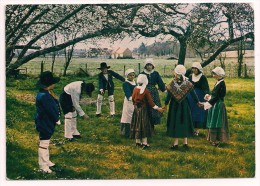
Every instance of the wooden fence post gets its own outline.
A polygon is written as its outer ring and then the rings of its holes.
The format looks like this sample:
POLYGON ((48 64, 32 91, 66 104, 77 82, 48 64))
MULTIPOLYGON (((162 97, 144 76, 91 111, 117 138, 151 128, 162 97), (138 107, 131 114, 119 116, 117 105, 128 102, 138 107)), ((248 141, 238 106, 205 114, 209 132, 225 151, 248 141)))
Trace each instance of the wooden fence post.
POLYGON ((40 73, 41 75, 44 70, 44 61, 42 61, 41 64, 41 71, 40 73))
POLYGON ((140 75, 141 68, 141 64, 139 62, 138 64, 139 73, 140 75))
POLYGON ((244 77, 247 78, 248 77, 247 72, 247 66, 248 65, 244 64, 244 77))
POLYGON ((124 64, 123 76, 125 76, 125 73, 126 69, 125 71, 126 67, 124 64))

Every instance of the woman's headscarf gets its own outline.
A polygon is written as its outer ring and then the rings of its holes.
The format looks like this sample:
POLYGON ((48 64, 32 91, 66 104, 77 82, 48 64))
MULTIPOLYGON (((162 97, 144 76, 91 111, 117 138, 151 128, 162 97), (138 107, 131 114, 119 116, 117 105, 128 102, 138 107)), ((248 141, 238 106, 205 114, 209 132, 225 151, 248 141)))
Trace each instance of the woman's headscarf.
POLYGON ((200 63, 198 62, 194 62, 192 65, 193 68, 197 68, 200 72, 203 72, 203 69, 200 63))
POLYGON ((153 60, 153 58, 147 58, 146 60, 145 58, 144 67, 148 64, 152 64, 154 68, 155 66, 153 60))
POLYGON ((135 73, 134 69, 128 69, 125 71, 125 75, 126 77, 131 73, 135 73))
POLYGON ((221 77, 224 77, 225 76, 225 72, 221 67, 217 67, 213 69, 212 72, 213 72, 217 75, 221 77))
POLYGON ((137 88, 140 89, 140 94, 144 94, 143 93, 148 83, 148 80, 146 75, 144 74, 139 74, 137 80, 137 84, 138 84, 137 88))

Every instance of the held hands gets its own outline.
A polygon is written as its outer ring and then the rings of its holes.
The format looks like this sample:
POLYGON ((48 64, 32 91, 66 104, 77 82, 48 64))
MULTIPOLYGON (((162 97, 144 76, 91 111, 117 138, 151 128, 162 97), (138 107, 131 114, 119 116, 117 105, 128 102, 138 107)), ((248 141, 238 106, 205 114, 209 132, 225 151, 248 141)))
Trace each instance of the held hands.
POLYGON ((60 118, 56 123, 57 125, 61 125, 61 123, 60 118))
POLYGON ((165 110, 163 111, 167 111, 167 105, 163 106, 165 107, 161 107, 165 110))
POLYGON ((211 95, 207 94, 204 96, 204 99, 208 101, 209 100, 211 99, 211 95))
POLYGON ((100 89, 100 93, 103 95, 104 94, 104 90, 102 89, 100 89))
POLYGON ((197 104, 200 108, 204 108, 204 103, 200 102, 197 103, 197 104))
POLYGON ((157 110, 158 112, 163 113, 165 110, 163 108, 159 107, 157 110))

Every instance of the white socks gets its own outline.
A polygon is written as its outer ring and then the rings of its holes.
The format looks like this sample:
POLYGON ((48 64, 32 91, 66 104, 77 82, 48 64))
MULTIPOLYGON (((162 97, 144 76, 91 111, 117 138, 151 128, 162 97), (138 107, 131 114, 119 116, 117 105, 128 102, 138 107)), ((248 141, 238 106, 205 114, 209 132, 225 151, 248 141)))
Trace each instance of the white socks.
POLYGON ((69 139, 73 138, 73 135, 80 135, 79 131, 77 129, 77 113, 75 110, 74 112, 70 112, 66 114, 65 115, 65 120, 64 129, 65 131, 64 136, 65 138, 69 138, 69 139))
MULTIPOLYGON (((115 108, 114 95, 112 95, 108 97, 110 111, 110 115, 114 115, 115 113, 115 108)), ((103 96, 100 94, 98 94, 97 103, 97 109, 96 114, 101 114, 101 108, 103 101, 104 96, 103 96)))
POLYGON ((49 151, 48 147, 49 147, 50 140, 40 140, 40 142, 38 152, 38 158, 39 166, 42 171, 46 173, 51 173, 52 171, 48 168, 54 166, 55 164, 49 160, 49 151))

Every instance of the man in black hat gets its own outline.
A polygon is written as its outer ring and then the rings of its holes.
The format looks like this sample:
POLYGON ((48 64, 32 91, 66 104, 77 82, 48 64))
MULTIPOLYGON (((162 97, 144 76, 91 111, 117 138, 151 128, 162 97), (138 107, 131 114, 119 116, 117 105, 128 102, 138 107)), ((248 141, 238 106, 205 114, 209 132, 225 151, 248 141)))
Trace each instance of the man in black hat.
POLYGON ((77 119, 76 121, 77 115, 77 111, 79 115, 85 119, 88 119, 89 117, 82 109, 79 103, 82 94, 86 91, 87 95, 91 97, 91 95, 95 88, 94 87, 93 83, 86 83, 83 81, 76 81, 70 83, 64 87, 62 94, 60 96, 60 103, 63 113, 65 117, 65 132, 64 137, 70 141, 73 141, 74 138, 79 138, 81 137, 79 132, 77 129, 77 119))
POLYGON ((110 116, 114 118, 115 112, 114 91, 114 86, 113 77, 122 81, 123 83, 125 80, 126 79, 117 73, 111 70, 107 70, 110 68, 105 62, 103 62, 100 64, 100 68, 97 68, 102 72, 98 75, 99 89, 97 101, 97 107, 96 116, 99 117, 101 116, 101 109, 103 98, 104 95, 106 90, 108 91, 108 95, 110 110, 110 116))
POLYGON ((39 133, 39 138, 40 142, 38 152, 38 156, 39 166, 42 171, 46 173, 51 173, 52 171, 50 168, 54 166, 55 164, 49 160, 49 149, 48 149, 50 141, 51 136, 53 135, 56 124, 59 120, 60 115, 59 110, 58 102, 53 92, 52 92, 55 83, 59 82, 60 79, 57 77, 53 77, 53 74, 49 71, 45 71, 40 75, 40 79, 37 83, 36 87, 40 90, 39 91, 36 97, 36 106, 35 125, 36 129, 39 133))

